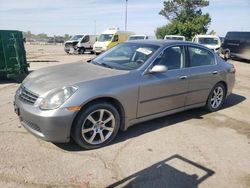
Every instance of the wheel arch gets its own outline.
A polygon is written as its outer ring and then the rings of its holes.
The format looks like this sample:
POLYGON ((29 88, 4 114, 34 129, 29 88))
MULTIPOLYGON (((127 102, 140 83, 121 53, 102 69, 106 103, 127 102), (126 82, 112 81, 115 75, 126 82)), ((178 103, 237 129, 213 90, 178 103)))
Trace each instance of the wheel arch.
POLYGON ((223 104, 222 102, 219 107, 220 108, 214 109, 213 110, 210 106, 209 102, 211 94, 216 86, 219 84, 223 85, 225 89, 224 98, 223 100, 225 100, 227 96, 228 88, 227 83, 224 81, 220 81, 216 83, 212 88, 207 98, 206 104, 205 107, 209 112, 213 112, 218 110, 219 109, 220 109, 223 104))
POLYGON ((225 98, 227 96, 228 88, 227 83, 224 81, 219 81, 219 82, 214 85, 216 85, 220 83, 224 85, 225 89, 225 98))
POLYGON ((76 115, 71 126, 71 131, 69 132, 72 132, 73 127, 82 111, 89 106, 94 104, 97 103, 104 102, 108 103, 112 105, 117 109, 120 116, 121 122, 120 126, 120 130, 125 130, 125 111, 123 106, 120 101, 112 97, 99 97, 101 98, 96 98, 89 101, 81 107, 81 108, 76 115))

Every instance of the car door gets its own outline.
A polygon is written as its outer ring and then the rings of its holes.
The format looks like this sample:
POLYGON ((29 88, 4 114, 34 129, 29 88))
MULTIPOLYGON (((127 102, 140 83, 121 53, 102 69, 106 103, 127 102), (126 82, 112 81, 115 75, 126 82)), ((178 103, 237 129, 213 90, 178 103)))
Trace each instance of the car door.
POLYGON ((81 42, 81 46, 85 48, 88 48, 89 46, 89 39, 90 41, 89 35, 85 35, 81 42))
POLYGON ((159 113, 164 112, 175 109, 183 108, 185 103, 186 96, 188 87, 188 82, 186 78, 187 73, 188 73, 186 69, 184 69, 185 63, 185 50, 184 46, 172 46, 165 49, 155 60, 151 66, 158 65, 163 65, 167 66, 168 70, 162 73, 147 73, 142 76, 139 91, 138 111, 137 116, 138 118, 159 113))
POLYGON ((203 48, 195 46, 187 46, 188 58, 187 58, 189 63, 188 74, 188 93, 186 102, 186 106, 197 105, 204 103, 206 103, 207 98, 211 90, 216 83, 220 80, 218 72, 218 65, 217 65, 215 56, 210 50, 203 48))

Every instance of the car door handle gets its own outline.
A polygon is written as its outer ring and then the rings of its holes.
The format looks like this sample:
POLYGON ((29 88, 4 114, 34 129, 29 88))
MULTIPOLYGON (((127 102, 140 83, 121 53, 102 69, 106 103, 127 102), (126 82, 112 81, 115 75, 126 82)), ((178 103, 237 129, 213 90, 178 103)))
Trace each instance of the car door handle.
POLYGON ((213 71, 212 74, 218 74, 218 71, 213 71))
POLYGON ((182 77, 178 77, 181 79, 187 79, 187 76, 180 76, 182 77))

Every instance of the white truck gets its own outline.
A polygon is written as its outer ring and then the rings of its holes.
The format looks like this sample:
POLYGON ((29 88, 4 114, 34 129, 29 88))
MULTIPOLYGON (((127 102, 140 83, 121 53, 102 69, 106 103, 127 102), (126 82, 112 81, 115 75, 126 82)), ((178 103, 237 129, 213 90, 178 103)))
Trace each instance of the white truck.
POLYGON ((218 53, 220 49, 221 45, 221 42, 219 37, 215 35, 196 35, 192 40, 192 42, 201 44, 214 51, 218 53))
POLYGON ((177 35, 165 35, 164 40, 178 40, 185 41, 185 39, 186 41, 185 36, 177 35))

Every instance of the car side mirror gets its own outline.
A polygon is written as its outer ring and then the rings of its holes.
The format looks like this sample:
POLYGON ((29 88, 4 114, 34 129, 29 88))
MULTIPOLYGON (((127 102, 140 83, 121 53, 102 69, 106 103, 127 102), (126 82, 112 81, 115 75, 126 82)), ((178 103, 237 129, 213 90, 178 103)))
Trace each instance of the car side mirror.
POLYGON ((153 67, 153 68, 149 70, 149 73, 162 73, 167 72, 168 68, 164 65, 156 65, 154 66, 153 67))

